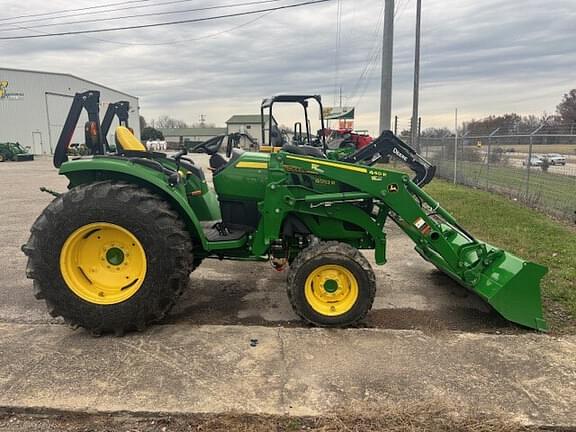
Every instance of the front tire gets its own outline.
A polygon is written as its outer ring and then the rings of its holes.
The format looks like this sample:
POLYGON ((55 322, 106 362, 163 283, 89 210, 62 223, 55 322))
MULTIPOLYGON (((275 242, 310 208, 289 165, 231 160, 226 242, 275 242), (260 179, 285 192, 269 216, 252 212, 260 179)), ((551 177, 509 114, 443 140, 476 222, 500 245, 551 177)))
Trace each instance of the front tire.
POLYGON ((47 207, 32 226, 31 235, 23 250, 28 257, 27 276, 33 280, 36 299, 45 299, 51 316, 62 316, 70 325, 83 327, 95 334, 111 332, 118 334, 134 330, 143 330, 147 324, 163 318, 187 286, 193 262, 192 247, 190 237, 178 215, 163 198, 139 186, 121 182, 105 181, 76 187, 57 198, 47 207))
POLYGON ((372 306, 375 297, 376 287, 374 272, 365 257, 356 249, 348 244, 334 242, 321 242, 304 249, 297 257, 291 265, 288 276, 288 296, 295 312, 303 319, 311 324, 324 327, 343 327, 355 325, 364 318, 372 306))

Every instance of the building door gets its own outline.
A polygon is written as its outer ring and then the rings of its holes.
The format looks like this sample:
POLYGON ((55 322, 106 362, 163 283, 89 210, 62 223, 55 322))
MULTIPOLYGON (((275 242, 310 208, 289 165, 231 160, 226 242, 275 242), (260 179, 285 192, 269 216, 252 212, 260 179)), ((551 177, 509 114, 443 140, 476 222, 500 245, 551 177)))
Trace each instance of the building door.
POLYGON ((44 153, 43 148, 42 135, 40 131, 36 131, 32 132, 32 147, 31 152, 36 155, 40 155, 44 153))
MULTIPOLYGON (((49 137, 44 144, 46 148, 44 152, 52 154, 56 146, 73 100, 73 96, 69 95, 47 92, 45 93, 46 101, 46 106, 48 129, 49 137)), ((76 126, 76 129, 70 141, 72 143, 79 143, 84 141, 84 124, 87 119, 87 115, 84 109, 76 126)))

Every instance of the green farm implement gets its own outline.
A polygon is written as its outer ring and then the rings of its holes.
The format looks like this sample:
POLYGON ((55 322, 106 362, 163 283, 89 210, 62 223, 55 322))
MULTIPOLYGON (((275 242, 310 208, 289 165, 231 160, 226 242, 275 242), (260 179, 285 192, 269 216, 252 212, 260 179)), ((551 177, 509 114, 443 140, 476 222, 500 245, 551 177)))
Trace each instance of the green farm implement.
POLYGON ((28 150, 18 143, 6 142, 8 143, 0 143, 0 162, 9 161, 30 161, 34 159, 33 154, 29 153, 28 150))
POLYGON ((374 250, 377 265, 386 264, 386 223, 390 218, 414 243, 418 254, 463 286, 477 294, 506 319, 540 331, 547 328, 542 312, 539 283, 547 269, 476 239, 420 187, 432 178, 434 168, 388 131, 355 156, 357 162, 345 162, 328 159, 321 153, 307 154, 305 149, 288 147, 275 153, 241 152, 228 143, 227 158, 215 152, 210 158, 214 188, 209 188, 204 172, 182 151, 172 156, 147 151, 124 125, 116 130, 116 152, 110 152, 101 137, 98 112, 99 93, 93 91, 76 95, 55 152, 54 164, 69 181, 69 191, 56 198, 34 223, 29 241, 22 247, 28 258, 27 276, 34 280, 36 298, 45 299, 51 313, 97 334, 141 329, 164 317, 190 283, 188 275, 206 259, 253 261, 269 261, 278 269, 288 268, 287 291, 292 307, 304 321, 320 326, 351 326, 363 319, 371 308, 376 292, 375 273, 360 250, 374 250), (87 109, 86 144, 92 155, 68 160, 66 149, 82 110, 87 109), (409 157, 401 157, 416 173, 415 177, 369 164, 383 148, 409 157))

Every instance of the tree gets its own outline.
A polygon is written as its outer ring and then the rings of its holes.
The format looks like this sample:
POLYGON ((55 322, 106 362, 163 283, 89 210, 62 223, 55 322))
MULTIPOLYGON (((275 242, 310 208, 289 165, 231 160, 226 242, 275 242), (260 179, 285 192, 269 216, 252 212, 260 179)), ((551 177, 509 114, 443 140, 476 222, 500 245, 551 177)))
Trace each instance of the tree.
POLYGON ((572 89, 569 93, 564 94, 563 98, 561 102, 557 107, 557 114, 560 116, 562 123, 572 125, 576 123, 576 89, 572 89))
POLYGON ((181 120, 175 119, 167 115, 162 115, 156 120, 151 120, 151 126, 155 128, 187 128, 188 124, 181 120))
POLYGON ((523 125, 523 118, 519 115, 515 113, 508 113, 501 115, 491 115, 479 120, 474 119, 467 123, 467 132, 472 135, 486 135, 499 128, 503 133, 519 133, 521 128, 523 125))
POLYGON ((141 130, 141 140, 144 141, 153 140, 151 141, 158 140, 164 140, 164 137, 161 131, 149 126, 147 126, 141 130))
POLYGON ((147 123, 144 117, 145 116, 140 115, 139 118, 140 128, 141 132, 143 130, 147 127, 147 123))
POLYGON ((452 133, 449 129, 445 127, 441 128, 429 127, 431 128, 427 128, 422 131, 421 136, 425 137, 436 138, 441 138, 452 135, 452 133))

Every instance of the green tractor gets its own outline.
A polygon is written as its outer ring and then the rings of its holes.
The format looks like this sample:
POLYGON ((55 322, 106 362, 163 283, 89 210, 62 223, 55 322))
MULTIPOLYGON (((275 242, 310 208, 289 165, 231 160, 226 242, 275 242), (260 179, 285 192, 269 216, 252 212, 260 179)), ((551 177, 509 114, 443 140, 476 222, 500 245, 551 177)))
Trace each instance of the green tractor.
POLYGON ((6 143, 0 143, 0 162, 9 161, 30 161, 34 159, 34 156, 28 152, 27 148, 25 148, 17 142, 15 143, 8 142, 6 143))
MULTIPOLYGON (((305 322, 324 327, 354 326, 365 317, 373 303, 377 286, 374 271, 360 250, 374 250, 377 265, 386 263, 386 221, 391 218, 415 244, 416 251, 426 260, 489 303, 503 317, 520 325, 544 331, 547 326, 542 314, 539 282, 548 270, 474 238, 445 209, 419 187, 434 169, 416 157, 409 164, 417 173, 413 180, 407 174, 360 163, 334 161, 316 153, 309 155, 289 147, 275 153, 241 152, 228 143, 226 157, 214 152, 210 158, 214 189, 209 188, 204 172, 182 151, 172 156, 148 152, 125 125, 116 129, 117 152, 110 152, 101 137, 98 115, 99 92, 92 91, 76 95, 55 152, 54 164, 69 181, 69 190, 52 201, 35 222, 23 251, 28 257, 27 276, 34 280, 35 297, 45 300, 52 316, 62 316, 70 325, 83 327, 95 334, 139 330, 163 318, 190 284, 189 275, 206 259, 271 262, 276 269, 287 268, 287 293, 294 310, 305 322), (86 139, 92 155, 68 160, 66 149, 83 108, 87 109, 86 139)), ((374 141, 390 141, 390 131, 374 141)))

